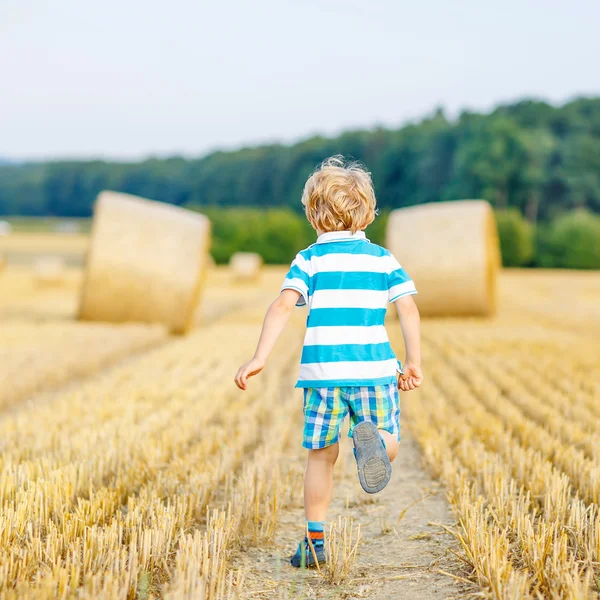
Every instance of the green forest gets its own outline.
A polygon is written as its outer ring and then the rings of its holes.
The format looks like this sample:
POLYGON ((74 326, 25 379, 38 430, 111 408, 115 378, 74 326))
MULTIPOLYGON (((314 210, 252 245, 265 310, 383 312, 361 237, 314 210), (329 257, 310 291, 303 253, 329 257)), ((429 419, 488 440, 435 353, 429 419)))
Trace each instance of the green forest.
MULTIPOLYGON (((130 163, 98 161, 66 161, 0 165, 0 215, 90 217, 97 193, 106 188, 210 212, 215 222, 216 245, 214 251, 218 261, 226 260, 232 248, 239 247, 248 227, 265 229, 266 245, 273 246, 273 238, 286 247, 311 235, 300 219, 300 196, 305 180, 317 164, 328 155, 343 154, 363 162, 372 173, 382 217, 373 227, 375 240, 380 237, 387 210, 423 203, 457 199, 484 198, 496 207, 506 264, 541 266, 573 266, 583 268, 600 268, 600 114, 600 98, 580 98, 557 107, 541 101, 527 100, 500 106, 486 114, 465 111, 455 119, 448 119, 441 109, 418 122, 395 129, 382 128, 346 132, 336 137, 312 137, 292 145, 266 145, 229 152, 217 151, 197 159, 175 157, 130 163), (266 221, 256 209, 277 208, 266 221)), ((271 262, 287 259, 289 252, 270 250, 265 258, 271 262)), ((249 246, 258 244, 256 236, 249 246)))

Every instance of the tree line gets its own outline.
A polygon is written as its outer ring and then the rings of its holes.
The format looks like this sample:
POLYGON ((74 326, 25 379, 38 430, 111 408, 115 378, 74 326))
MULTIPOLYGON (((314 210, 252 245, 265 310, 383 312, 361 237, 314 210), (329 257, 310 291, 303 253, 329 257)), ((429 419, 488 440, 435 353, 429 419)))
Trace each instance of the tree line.
MULTIPOLYGON (((554 224, 574 212, 571 222, 595 233, 593 214, 600 214, 600 98, 580 98, 557 107, 535 99, 499 106, 487 114, 465 111, 455 119, 449 119, 441 109, 419 121, 396 129, 353 130, 331 138, 315 136, 292 145, 265 145, 228 152, 217 151, 197 159, 176 157, 128 163, 99 161, 65 161, 0 165, 0 215, 90 217, 97 193, 106 188, 184 206, 193 206, 209 211, 233 240, 246 234, 232 230, 233 222, 243 229, 245 220, 258 219, 256 227, 264 225, 254 211, 228 211, 229 225, 217 209, 237 207, 281 209, 268 218, 269 223, 287 218, 292 240, 301 226, 291 224, 294 216, 301 213, 300 197, 305 180, 320 161, 333 154, 343 154, 364 162, 372 173, 381 212, 421 203, 458 199, 483 198, 491 202, 512 228, 500 223, 505 231, 529 231, 531 251, 523 253, 517 263, 549 265, 538 257, 540 251, 557 245, 541 239, 561 238, 554 224), (524 221, 515 228, 516 218, 524 221)), ((216 250, 218 259, 225 256, 226 250, 216 250)))
MULTIPOLYGON (((517 208, 496 210, 496 220, 498 228, 503 264, 509 267, 534 267, 600 269, 600 216, 580 209, 564 213, 547 223, 541 223, 535 228, 521 214, 517 208)), ((261 209, 257 208, 211 208, 190 206, 190 208, 200 210, 211 219, 213 231, 211 253, 217 263, 226 264, 234 252, 241 250, 260 254, 268 264, 289 264, 299 250, 315 242, 316 234, 303 215, 286 208, 261 209)), ((366 231, 367 237, 376 244, 384 245, 388 211, 382 211, 366 231)))
POLYGON ((549 219, 571 208, 584 208, 600 213, 600 98, 581 98, 557 107, 538 101, 528 100, 500 106, 487 115, 464 111, 455 121, 448 119, 441 109, 419 122, 393 130, 381 128, 367 131, 350 131, 333 138, 313 137, 292 145, 266 145, 229 152, 215 152, 198 159, 171 158, 146 160, 134 163, 95 161, 67 161, 0 165, 0 215, 45 215, 83 217, 91 215, 94 198, 103 188, 121 191, 180 205, 286 207, 300 211, 299 199, 304 182, 317 163, 329 155, 340 153, 364 162, 372 172, 380 207, 386 209, 452 199, 485 198, 498 208, 517 207, 531 223, 549 219))

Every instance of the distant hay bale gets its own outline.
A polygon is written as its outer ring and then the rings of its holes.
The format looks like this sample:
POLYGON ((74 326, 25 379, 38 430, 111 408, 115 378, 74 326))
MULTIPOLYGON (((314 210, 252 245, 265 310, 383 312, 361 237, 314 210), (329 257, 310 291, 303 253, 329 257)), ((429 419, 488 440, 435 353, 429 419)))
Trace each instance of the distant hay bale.
POLYGON ((63 258, 59 256, 52 256, 48 255, 35 258, 32 264, 33 270, 33 278, 36 283, 41 286, 56 286, 61 285, 65 282, 66 272, 65 263, 63 258))
POLYGON ((492 315, 496 307, 496 280, 501 262, 497 230, 492 208, 486 201, 478 200, 433 203, 392 211, 387 226, 387 246, 414 280, 419 294, 415 297, 421 313, 426 316, 443 316, 492 315))
POLYGON ((6 267, 7 263, 6 257, 2 254, 0 252, 0 271, 1 271, 6 267))
POLYGON ((73 220, 64 220, 59 222, 55 225, 54 229, 57 233, 68 234, 75 234, 80 232, 80 226, 78 222, 73 220))
POLYGON ((12 231, 12 227, 10 223, 6 221, 0 220, 0 236, 9 235, 12 231))
POLYGON ((115 192, 102 192, 97 199, 91 239, 87 260, 79 313, 81 319, 115 322, 133 321, 165 324, 172 333, 184 333, 192 327, 207 264, 210 239, 210 222, 205 216, 174 206, 115 192))
POLYGON ((259 277, 263 261, 262 257, 258 253, 242 252, 236 252, 230 257, 229 266, 235 279, 239 281, 251 281, 255 280, 259 277))

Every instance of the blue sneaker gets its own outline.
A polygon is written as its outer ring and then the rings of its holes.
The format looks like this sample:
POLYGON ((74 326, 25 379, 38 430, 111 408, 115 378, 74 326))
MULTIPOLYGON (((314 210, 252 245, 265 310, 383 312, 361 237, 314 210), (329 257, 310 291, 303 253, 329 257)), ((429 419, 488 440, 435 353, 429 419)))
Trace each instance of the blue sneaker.
POLYGON ((314 556, 309 546, 307 538, 305 537, 304 542, 299 544, 296 553, 291 557, 290 562, 293 567, 300 568, 307 568, 316 566, 316 564, 324 564, 326 561, 325 553, 323 544, 317 544, 313 545, 314 551, 314 556), (315 554, 316 556, 316 562, 315 560, 315 554))
POLYGON ((372 494, 381 491, 390 481, 392 470, 390 461, 386 451, 384 443, 375 424, 368 421, 362 421, 355 426, 353 431, 354 453, 357 464, 359 480, 362 487, 366 492, 372 494))

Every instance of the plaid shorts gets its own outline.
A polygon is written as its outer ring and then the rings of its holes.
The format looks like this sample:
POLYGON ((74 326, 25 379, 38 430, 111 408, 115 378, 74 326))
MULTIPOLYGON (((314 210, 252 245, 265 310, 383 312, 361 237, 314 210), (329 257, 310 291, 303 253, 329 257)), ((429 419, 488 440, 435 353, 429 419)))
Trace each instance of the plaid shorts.
POLYGON ((380 429, 395 435, 400 441, 400 409, 397 383, 367 387, 304 388, 304 419, 303 446, 309 449, 320 449, 338 443, 340 427, 348 413, 350 416, 350 428, 347 436, 351 437, 354 426, 362 421, 371 421, 380 429))

